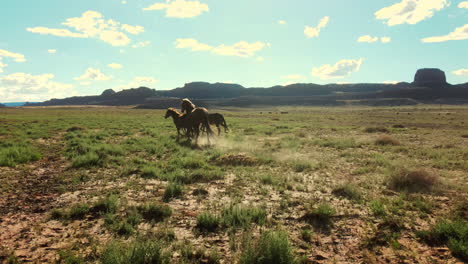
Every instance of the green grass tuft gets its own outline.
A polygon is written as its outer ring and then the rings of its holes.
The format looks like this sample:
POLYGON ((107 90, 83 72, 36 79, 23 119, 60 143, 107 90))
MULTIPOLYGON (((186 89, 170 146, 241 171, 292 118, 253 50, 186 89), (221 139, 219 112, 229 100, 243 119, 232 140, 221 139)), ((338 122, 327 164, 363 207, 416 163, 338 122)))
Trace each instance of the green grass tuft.
POLYGON ((292 248, 289 242, 287 233, 282 231, 268 231, 261 234, 260 238, 258 240, 246 239, 243 244, 241 255, 238 264, 250 264, 254 263, 259 264, 287 264, 295 262, 292 248))

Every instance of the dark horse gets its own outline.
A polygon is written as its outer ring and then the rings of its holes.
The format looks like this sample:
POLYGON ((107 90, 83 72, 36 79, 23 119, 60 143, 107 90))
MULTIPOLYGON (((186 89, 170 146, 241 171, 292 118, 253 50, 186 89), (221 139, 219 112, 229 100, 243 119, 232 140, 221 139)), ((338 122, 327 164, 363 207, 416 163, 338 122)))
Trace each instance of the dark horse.
POLYGON ((197 142, 200 132, 200 126, 203 126, 207 131, 207 139, 210 144, 209 136, 213 133, 209 125, 208 115, 208 111, 204 108, 197 108, 193 109, 190 113, 184 114, 180 114, 176 109, 172 108, 168 108, 164 118, 172 117, 175 125, 177 129, 178 135, 177 139, 179 139, 180 134, 180 130, 185 130, 185 135, 189 137, 194 136, 197 142))
POLYGON ((227 133, 229 129, 223 115, 219 113, 213 113, 209 114, 209 123, 216 126, 218 131, 218 136, 220 135, 221 131, 220 126, 224 127, 225 134, 226 133, 227 133))

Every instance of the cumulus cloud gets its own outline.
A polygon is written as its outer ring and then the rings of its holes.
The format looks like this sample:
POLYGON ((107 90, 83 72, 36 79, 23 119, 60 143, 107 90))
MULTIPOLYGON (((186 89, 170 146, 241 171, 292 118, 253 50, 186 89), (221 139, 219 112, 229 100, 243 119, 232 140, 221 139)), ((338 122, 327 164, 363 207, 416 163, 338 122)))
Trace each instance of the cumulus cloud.
POLYGON ((357 42, 361 42, 370 43, 378 42, 379 40, 379 38, 382 43, 389 43, 391 40, 391 38, 387 37, 380 37, 382 38, 377 37, 373 37, 369 35, 363 35, 358 38, 357 42))
POLYGON ((458 5, 459 8, 463 8, 468 9, 468 1, 463 1, 465 2, 460 2, 458 5))
POLYGON ((110 63, 112 64, 108 64, 107 66, 113 69, 120 69, 124 67, 120 64, 116 63, 110 63))
POLYGON ((61 37, 82 38, 96 38, 114 46, 125 46, 129 44, 131 40, 124 32, 135 35, 137 35, 145 31, 142 26, 133 26, 126 24, 121 25, 121 23, 111 19, 105 20, 101 13, 94 11, 86 11, 80 17, 69 18, 61 24, 75 30, 77 32, 73 32, 68 29, 59 29, 43 27, 35 27, 27 28, 26 30, 33 33, 57 36, 61 37))
POLYGON ((386 25, 393 26, 401 24, 415 24, 429 18, 433 16, 435 12, 441 10, 449 5, 449 2, 446 0, 401 0, 401 2, 392 5, 381 9, 375 12, 375 17, 380 20, 386 20, 386 25))
POLYGON ((455 29, 454 31, 446 35, 430 37, 422 39, 422 42, 428 43, 439 42, 443 42, 453 40, 461 40, 468 39, 468 24, 465 24, 465 25, 455 29))
POLYGON ((122 29, 131 34, 136 35, 137 35, 144 32, 144 27, 140 26, 132 26, 127 24, 123 24, 122 27, 122 29))
POLYGON ((209 51, 214 54, 225 56, 251 57, 257 52, 262 50, 265 46, 269 46, 269 44, 258 41, 259 42, 250 43, 243 41, 238 42, 232 45, 227 45, 223 44, 216 46, 211 46, 207 44, 202 43, 195 39, 177 39, 175 43, 177 48, 185 49, 189 49, 192 51, 209 51))
POLYGON ((353 72, 357 72, 360 68, 363 61, 362 57, 361 59, 357 60, 341 60, 333 65, 326 64, 321 66, 317 68, 313 68, 311 72, 312 76, 318 77, 325 80, 330 79, 344 78, 353 72))
POLYGON ((380 39, 377 37, 372 37, 369 35, 363 35, 365 36, 360 36, 357 41, 360 42, 364 42, 371 43, 376 42, 380 39))
POLYGON ((320 20, 319 25, 316 27, 305 26, 304 33, 305 34, 307 38, 311 38, 318 37, 322 28, 323 28, 327 25, 329 21, 329 17, 327 16, 320 20))
POLYGON ((389 37, 381 37, 381 42, 384 43, 389 43, 391 40, 391 38, 389 37))
POLYGON ((0 49, 0 58, 4 57, 8 58, 12 58, 13 59, 17 62, 25 62, 26 60, 25 56, 22 54, 11 52, 6 50, 0 49))
POLYGON ((73 85, 51 81, 55 76, 51 74, 32 75, 27 73, 15 73, 1 77, 0 78, 0 92, 4 101, 42 101, 51 98, 59 98, 74 95, 73 85))
POLYGON ((193 51, 206 51, 211 50, 214 48, 212 46, 205 44, 199 42, 198 40, 194 39, 177 39, 176 42, 176 48, 183 48, 190 49, 193 51))
POLYGON ((461 76, 468 76, 468 69, 459 69, 461 70, 457 70, 452 72, 454 75, 461 76))
POLYGON ((48 49, 47 51, 49 52, 47 53, 54 54, 58 51, 54 49, 48 49))
POLYGON ((278 24, 283 25, 287 24, 287 22, 283 20, 279 20, 278 23, 278 24))
POLYGON ((161 10, 165 10, 166 17, 183 18, 190 18, 195 17, 200 15, 204 12, 208 12, 209 8, 207 4, 202 3, 198 1, 178 0, 166 0, 166 3, 157 3, 142 9, 146 11, 161 10))
POLYGON ((100 69, 88 68, 81 76, 74 78, 75 80, 80 81, 105 81, 109 80, 113 78, 112 76, 108 76, 103 73, 102 73, 100 69))

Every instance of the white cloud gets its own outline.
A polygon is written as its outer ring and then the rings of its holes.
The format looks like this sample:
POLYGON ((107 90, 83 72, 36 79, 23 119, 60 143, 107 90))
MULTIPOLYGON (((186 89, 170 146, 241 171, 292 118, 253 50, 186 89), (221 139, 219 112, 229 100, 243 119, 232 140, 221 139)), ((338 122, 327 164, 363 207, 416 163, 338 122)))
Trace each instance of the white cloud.
POLYGON ((457 28, 452 32, 446 35, 430 37, 422 39, 422 42, 428 43, 439 42, 443 42, 451 40, 461 40, 468 39, 468 24, 465 24, 464 26, 457 28))
POLYGON ((431 17, 434 15, 434 12, 439 11, 448 6, 449 2, 446 0, 401 0, 401 2, 392 5, 381 9, 376 12, 375 13, 376 18, 380 20, 386 20, 386 24, 393 26, 401 24, 415 24, 431 17))
POLYGON ((166 17, 183 18, 190 18, 195 17, 200 15, 204 12, 208 12, 209 8, 207 4, 201 3, 198 1, 174 0, 172 1, 170 0, 166 0, 166 3, 156 3, 150 6, 142 9, 146 11, 159 10, 165 10, 166 14, 166 17))
POLYGON ((142 26, 133 26, 126 24, 121 25, 121 23, 111 19, 107 20, 104 19, 101 13, 94 11, 86 11, 79 17, 69 18, 61 24, 78 31, 77 32, 73 32, 68 29, 58 29, 43 27, 39 27, 27 28, 27 31, 34 33, 50 35, 62 37, 81 38, 96 38, 114 46, 125 46, 129 44, 131 40, 122 30, 131 34, 137 35, 145 31, 142 26))
POLYGON ((0 58, 3 57, 11 58, 15 60, 17 62, 25 62, 26 60, 24 55, 22 54, 11 52, 6 50, 0 49, 0 58))
POLYGON ((127 24, 123 24, 122 27, 122 29, 131 34, 136 35, 137 35, 144 32, 144 27, 140 26, 132 26, 127 24))
POLYGON ((30 32, 39 34, 48 35, 52 35, 62 37, 82 38, 86 38, 89 36, 79 33, 69 31, 71 30, 65 29, 54 29, 43 27, 34 27, 32 28, 27 28, 26 30, 30 32))
POLYGON ((210 51, 215 54, 225 56, 251 57, 255 55, 257 52, 262 50, 266 46, 270 46, 267 44, 259 41, 253 43, 249 43, 245 41, 241 41, 229 46, 224 44, 215 47, 207 44, 202 43, 195 39, 177 39, 175 43, 177 48, 182 48, 189 49, 193 51, 210 51))
POLYGON ((128 1, 124 0, 120 2, 123 4, 127 4, 127 2, 128 1))
POLYGON ((278 23, 278 24, 283 25, 287 24, 287 22, 283 20, 279 20, 278 23))
POLYGON ((363 61, 362 57, 361 59, 357 60, 341 60, 333 65, 326 64, 321 66, 317 68, 313 68, 312 73, 311 71, 312 76, 318 77, 325 80, 328 79, 344 78, 353 72, 357 72, 360 68, 363 61))
POLYGON ((177 39, 176 42, 176 48, 187 48, 192 50, 193 51, 206 51, 211 50, 214 48, 212 46, 205 44, 199 42, 198 40, 194 39, 177 39))
POLYGON ((143 42, 139 42, 133 45, 132 44, 132 48, 141 48, 149 46, 152 43, 149 41, 141 41, 143 42))
POLYGON ((49 52, 47 53, 54 54, 58 51, 54 49, 48 49, 47 51, 49 52))
POLYGON ((245 41, 241 41, 239 42, 234 44, 230 46, 229 46, 222 44, 216 47, 212 50, 212 52, 219 55, 228 56, 251 57, 255 55, 255 53, 263 49, 266 45, 265 43, 261 42, 249 43, 245 41))
POLYGON ((33 75, 25 73, 15 73, 1 77, 0 78, 0 91, 3 101, 42 101, 51 98, 56 98, 74 95, 73 85, 56 82, 51 81, 55 76, 52 74, 33 75))
POLYGON ((116 63, 110 63, 112 64, 108 64, 107 66, 113 69, 120 69, 124 67, 120 64, 116 63))
POLYGON ((296 80, 305 79, 305 76, 298 74, 289 74, 291 75, 286 75, 281 77, 281 78, 291 80, 296 80))
POLYGON ((4 68, 5 68, 9 65, 3 63, 2 61, 2 57, 0 57, 0 73, 2 73, 4 68))
POLYGON ((363 35, 358 38, 357 42, 364 42, 371 43, 376 42, 380 39, 377 37, 372 37, 369 35, 363 35))
POLYGON ((264 57, 260 56, 259 55, 256 59, 257 61, 261 63, 265 61, 264 57))
POLYGON ((100 69, 88 68, 81 76, 74 78, 75 80, 80 81, 105 81, 109 80, 113 78, 112 76, 108 76, 103 73, 102 73, 100 69))
POLYGON ((468 69, 459 69, 461 70, 457 70, 452 72, 454 75, 461 76, 468 76, 468 69))
POLYGON ((384 81, 381 83, 386 84, 396 84, 400 82, 401 81, 384 81))
POLYGON ((318 37, 322 28, 323 28, 327 25, 329 21, 329 17, 327 16, 325 16, 325 17, 321 19, 319 25, 316 27, 305 26, 304 33, 308 39, 309 38, 318 37))
POLYGON ((459 8, 463 8, 468 9, 468 1, 463 1, 465 2, 460 2, 458 5, 459 8))
POLYGON ((381 37, 381 42, 384 43, 389 43, 391 40, 391 38, 389 37, 381 37))
MULTIPOLYGON (((361 42, 372 43, 377 42, 379 41, 379 37, 373 37, 369 35, 363 35, 358 38, 357 42, 361 42)), ((389 37, 381 37, 380 40, 383 43, 389 43, 391 40, 391 38, 389 37)))

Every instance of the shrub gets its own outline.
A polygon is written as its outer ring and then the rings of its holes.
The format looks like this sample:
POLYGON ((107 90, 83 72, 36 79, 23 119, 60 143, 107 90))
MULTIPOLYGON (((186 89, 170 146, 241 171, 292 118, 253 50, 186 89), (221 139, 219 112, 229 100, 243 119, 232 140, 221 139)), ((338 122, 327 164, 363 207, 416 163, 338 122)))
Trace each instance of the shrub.
POLYGON ((332 194, 352 200, 358 201, 362 200, 362 195, 358 188, 354 185, 350 184, 346 184, 335 188, 332 192, 332 194))
POLYGON ((72 252, 69 250, 63 250, 58 252, 59 256, 59 262, 57 263, 72 264, 81 264, 86 262, 82 259, 83 258, 77 256, 72 252))
POLYGON ((332 223, 332 218, 336 213, 336 211, 331 205, 327 204, 321 204, 317 207, 308 209, 305 216, 303 217, 309 220, 315 225, 318 227, 325 227, 325 228, 329 227, 332 223))
POLYGON ((400 145, 400 142, 397 140, 389 136, 385 135, 383 136, 381 136, 375 140, 375 144, 378 145, 383 145, 381 146, 388 145, 394 145, 392 146, 400 145))
POLYGON ((383 127, 368 127, 363 130, 367 133, 378 133, 376 132, 385 133, 389 133, 389 130, 387 128, 383 127))
POLYGON ((38 160, 41 158, 41 154, 34 148, 30 146, 21 144, 0 144, 0 166, 7 166, 12 167, 18 164, 25 163, 38 160))
POLYGON ((295 172, 302 172, 311 169, 312 167, 310 163, 306 161, 298 160, 294 160, 291 164, 292 167, 295 172))
POLYGON ((163 247, 163 243, 158 241, 148 240, 144 240, 140 239, 135 241, 134 241, 129 244, 125 244, 121 242, 116 242, 116 241, 109 243, 103 252, 100 258, 101 263, 106 264, 124 264, 128 263, 137 264, 145 264, 149 263, 156 264, 169 263, 170 259, 169 255, 164 252, 163 247))
POLYGON ((182 186, 178 183, 169 183, 166 188, 163 197, 163 201, 168 202, 173 198, 179 197, 183 194, 183 190, 182 186))
POLYGON ((250 206, 239 204, 232 204, 223 210, 222 217, 224 225, 230 227, 241 227, 245 228, 249 226, 254 223, 261 225, 265 224, 267 215, 266 211, 262 208, 250 206))
POLYGON ((468 223, 462 219, 448 220, 444 219, 437 222, 431 229, 417 232, 416 235, 431 246, 447 245, 454 255, 465 261, 468 261, 468 223))
POLYGON ((150 179, 156 179, 160 175, 160 171, 156 168, 152 166, 144 166, 141 170, 141 174, 139 175, 143 178, 150 179))
POLYGON ((69 209, 68 216, 71 219, 81 219, 87 214, 90 212, 90 208, 89 205, 85 204, 75 204, 69 209))
POLYGON ((219 216, 211 213, 209 212, 203 212, 197 216, 197 228, 198 228, 203 231, 211 232, 216 231, 216 230, 220 225, 221 224, 221 220, 219 216))
POLYGON ((153 203, 147 203, 137 207, 138 211, 142 216, 145 220, 158 222, 163 220, 168 217, 171 216, 172 212, 171 208, 169 206, 161 204, 153 203))
POLYGON ((414 170, 410 171, 405 169, 400 169, 402 170, 397 171, 389 176, 388 180, 388 184, 390 188, 397 190, 404 190, 413 192, 424 191, 428 191, 432 189, 434 185, 438 182, 438 176, 425 170, 419 169, 421 170, 414 170))
POLYGON ((93 206, 91 210, 96 213, 102 213, 100 214, 111 213, 115 213, 118 207, 118 199, 117 195, 110 195, 105 198, 103 198, 97 201, 93 206))
POLYGON ((289 242, 288 237, 286 233, 281 231, 269 231, 263 233, 258 240, 252 242, 252 239, 248 239, 244 241, 241 255, 239 260, 239 264, 249 264, 253 263, 260 264, 285 264, 294 263, 294 257, 292 252, 292 248, 289 242))
POLYGON ((90 152, 83 155, 77 156, 72 159, 72 167, 75 168, 82 168, 99 167, 103 166, 104 162, 104 160, 95 153, 94 152, 90 152))
POLYGON ((312 231, 308 228, 306 228, 301 231, 301 237, 304 241, 309 242, 311 241, 312 237, 312 231))
POLYGON ((373 200, 372 202, 371 200, 370 206, 372 213, 376 216, 385 216, 386 214, 385 208, 382 202, 377 200, 373 200))

